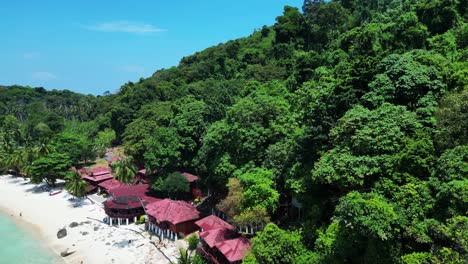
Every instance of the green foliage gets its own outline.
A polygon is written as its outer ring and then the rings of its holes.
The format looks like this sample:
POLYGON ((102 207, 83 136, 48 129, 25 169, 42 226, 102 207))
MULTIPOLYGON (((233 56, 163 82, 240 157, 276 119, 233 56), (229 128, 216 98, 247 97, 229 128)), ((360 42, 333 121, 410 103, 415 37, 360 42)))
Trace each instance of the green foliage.
POLYGON ((115 179, 123 183, 132 183, 137 173, 137 169, 135 165, 134 164, 133 158, 129 156, 124 158, 119 161, 114 162, 112 165, 115 175, 115 179))
POLYGON ((31 182, 35 183, 39 183, 45 180, 48 185, 54 186, 57 179, 62 179, 69 173, 69 169, 71 165, 71 161, 68 155, 54 152, 49 154, 34 161, 32 165, 30 170, 31 178, 31 182))
POLYGON ((106 129, 102 131, 99 131, 97 136, 94 140, 94 148, 96 152, 99 157, 103 157, 105 153, 106 149, 112 147, 111 142, 116 136, 114 131, 110 129, 106 129))
MULTIPOLYGON (((152 189, 176 197, 185 192, 187 183, 178 176, 167 176, 167 171, 190 170, 200 176, 200 187, 209 189, 214 199, 228 195, 216 205, 233 224, 255 233, 270 221, 289 227, 291 231, 280 230, 267 226, 266 232, 253 239, 253 253, 246 257, 245 263, 287 262, 302 263, 460 263, 466 259, 467 154, 468 25, 467 0, 387 0, 325 1, 305 0, 301 13, 297 8, 286 6, 273 26, 264 26, 247 37, 229 41, 182 58, 178 66, 156 71, 152 76, 122 85, 117 93, 94 97, 41 88, 0 86, 0 168, 41 182, 44 176, 51 183, 65 171, 65 155, 69 155, 74 165, 92 161, 96 153, 101 157, 111 141, 115 144, 123 143, 126 155, 134 157, 134 164, 159 173, 152 181, 152 189), (286 209, 291 198, 302 204, 301 218, 297 218, 297 209, 286 209), (304 238, 296 230, 303 226, 304 238)), ((119 179, 131 183, 136 171, 131 162, 125 166, 118 166, 119 179)))
POLYGON ((65 187, 69 193, 70 192, 73 195, 77 197, 82 197, 86 192, 88 187, 88 183, 81 178, 81 174, 77 171, 75 170, 71 170, 65 177, 66 182, 65 187))
POLYGON ((177 260, 177 263, 180 264, 190 264, 192 263, 191 256, 188 251, 188 249, 179 248, 179 255, 180 255, 177 260))
POLYGON ((430 263, 431 255, 430 253, 424 252, 417 252, 415 253, 407 254, 401 257, 401 259, 402 263, 407 264, 421 264, 430 263))
POLYGON ((92 160, 96 157, 96 153, 94 148, 93 143, 86 135, 80 133, 72 132, 63 132, 55 136, 53 144, 56 150, 61 153, 66 153, 71 159, 73 164, 76 165, 82 161, 86 162, 92 160))
POLYGON ((173 198, 173 199, 177 198, 180 194, 188 192, 190 189, 188 180, 181 173, 177 172, 172 172, 174 173, 171 173, 165 178, 163 183, 161 187, 160 186, 161 191, 167 193, 169 197, 173 198))
MULTIPOLYGON (((410 171, 427 176, 430 164, 433 158, 431 142, 423 138, 420 142, 413 139, 417 135, 421 125, 416 119, 414 113, 408 111, 403 107, 387 104, 383 104, 375 110, 369 110, 361 106, 357 106, 349 111, 339 120, 337 125, 330 131, 330 137, 336 147, 325 153, 315 165, 312 175, 313 182, 332 184, 344 189, 369 185, 377 179, 384 176, 388 177, 390 171, 394 170, 398 163, 400 164, 401 172, 410 171), (407 144, 413 141, 414 147, 407 144)), ((395 174, 400 171, 395 170, 395 174)))
POLYGON ((436 133, 435 137, 437 146, 442 150, 453 148, 455 146, 468 144, 468 110, 468 91, 466 90, 460 91, 462 92, 450 94, 443 98, 440 106, 435 113, 436 121, 436 133))
POLYGON ((367 194, 362 194, 358 192, 351 192, 341 199, 336 209, 336 218, 340 224, 346 227, 346 229, 351 229, 363 236, 376 238, 384 241, 390 239, 392 239, 399 230, 398 221, 398 216, 392 205, 388 203, 384 197, 373 193, 367 194))
POLYGON ((443 181, 446 182, 454 180, 461 180, 466 179, 466 175, 468 175, 468 145, 462 145, 446 151, 442 154, 437 162, 437 166, 435 172, 435 177, 439 178, 443 181))
POLYGON ((195 250, 199 242, 199 240, 197 236, 198 235, 192 235, 188 237, 188 249, 191 250, 195 250))
POLYGON ((308 254, 307 250, 303 244, 301 234, 296 231, 286 231, 281 229, 273 223, 271 223, 266 226, 264 230, 258 233, 256 237, 251 240, 252 246, 252 256, 245 258, 247 259, 246 263, 298 263, 296 262, 305 263, 317 263, 319 262, 313 261, 315 256, 308 254), (310 262, 305 262, 307 260, 310 262))
POLYGON ((146 222, 146 219, 144 215, 140 216, 140 217, 135 224, 138 225, 140 225, 146 222))

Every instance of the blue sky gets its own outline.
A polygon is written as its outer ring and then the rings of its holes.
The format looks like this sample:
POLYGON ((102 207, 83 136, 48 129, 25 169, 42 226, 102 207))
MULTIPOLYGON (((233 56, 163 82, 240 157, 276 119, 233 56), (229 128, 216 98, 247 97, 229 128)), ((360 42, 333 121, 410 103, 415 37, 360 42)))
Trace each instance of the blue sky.
POLYGON ((275 21, 276 16, 281 15, 284 5, 302 7, 303 0, 209 0, 182 0, 174 1, 150 0, 146 1, 58 0, 25 1, 21 0, 2 0, 0 7, 0 85, 20 85, 41 86, 47 89, 67 89, 82 93, 100 95, 106 91, 115 92, 120 86, 128 81, 135 81, 142 77, 149 77, 155 70, 177 65, 181 58, 195 52, 228 40, 246 36, 264 25, 272 25, 275 21))

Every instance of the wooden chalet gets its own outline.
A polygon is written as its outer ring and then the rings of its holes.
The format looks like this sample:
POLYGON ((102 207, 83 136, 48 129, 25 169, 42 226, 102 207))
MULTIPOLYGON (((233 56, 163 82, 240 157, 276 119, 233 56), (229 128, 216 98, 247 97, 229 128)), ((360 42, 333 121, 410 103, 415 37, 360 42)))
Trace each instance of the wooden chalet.
POLYGON ((136 222, 139 217, 145 214, 144 206, 161 200, 147 195, 149 185, 143 184, 141 185, 127 185, 109 190, 110 198, 104 202, 104 209, 107 216, 107 220, 109 225, 117 224, 120 225, 124 223, 128 225, 129 223, 136 222))
POLYGON ((145 184, 149 184, 150 182, 150 180, 148 176, 147 171, 146 169, 142 169, 138 171, 136 176, 135 179, 135 184, 140 183, 145 184))
POLYGON ((184 171, 181 175, 185 177, 188 180, 190 188, 190 191, 194 197, 194 198, 198 198, 202 197, 202 195, 201 191, 198 187, 198 183, 199 177, 189 173, 185 172, 184 171))
POLYGON ((117 188, 123 187, 126 185, 113 178, 106 180, 98 184, 99 190, 99 192, 104 192, 108 194, 110 194, 110 191, 117 188))
POLYGON ((166 237, 169 239, 176 240, 181 236, 185 236, 199 229, 194 222, 200 218, 200 214, 196 207, 183 201, 174 201, 169 199, 165 199, 150 204, 146 206, 146 213, 148 217, 147 225, 147 229, 162 239, 166 237))
POLYGON ((242 237, 235 229, 234 227, 220 218, 214 215, 210 215, 194 223, 201 229, 199 236, 201 244, 197 249, 202 256, 211 262, 216 264, 235 263, 241 263, 243 258, 250 250, 250 241, 246 238, 242 237))
POLYGON ((105 181, 113 178, 113 176, 111 173, 111 168, 107 167, 98 167, 93 169, 85 170, 78 170, 81 174, 82 179, 83 179, 88 182, 88 189, 87 193, 90 193, 98 190, 99 188, 99 184, 105 181))

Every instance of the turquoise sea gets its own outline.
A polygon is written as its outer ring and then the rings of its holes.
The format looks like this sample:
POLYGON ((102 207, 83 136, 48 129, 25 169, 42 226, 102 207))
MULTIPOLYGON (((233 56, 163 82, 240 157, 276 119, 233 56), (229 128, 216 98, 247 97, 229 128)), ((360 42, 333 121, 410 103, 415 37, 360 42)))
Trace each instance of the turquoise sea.
POLYGON ((50 264, 57 263, 58 259, 46 247, 42 246, 41 241, 36 239, 35 237, 26 230, 22 229, 22 227, 17 225, 10 217, 1 212, 0 213, 0 263, 23 264, 50 264))

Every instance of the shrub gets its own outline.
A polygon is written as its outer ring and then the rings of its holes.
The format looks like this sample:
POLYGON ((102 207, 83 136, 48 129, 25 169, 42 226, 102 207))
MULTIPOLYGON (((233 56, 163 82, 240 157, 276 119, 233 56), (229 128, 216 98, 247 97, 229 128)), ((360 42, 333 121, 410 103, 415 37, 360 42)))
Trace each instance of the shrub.
POLYGON ((199 240, 197 236, 198 235, 193 235, 189 237, 188 238, 189 250, 193 250, 196 249, 196 248, 198 244, 199 240))
POLYGON ((144 215, 140 216, 140 217, 135 224, 139 225, 145 223, 146 220, 144 215))

